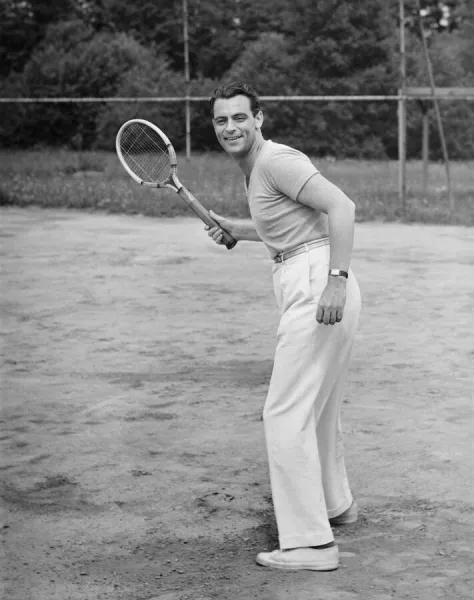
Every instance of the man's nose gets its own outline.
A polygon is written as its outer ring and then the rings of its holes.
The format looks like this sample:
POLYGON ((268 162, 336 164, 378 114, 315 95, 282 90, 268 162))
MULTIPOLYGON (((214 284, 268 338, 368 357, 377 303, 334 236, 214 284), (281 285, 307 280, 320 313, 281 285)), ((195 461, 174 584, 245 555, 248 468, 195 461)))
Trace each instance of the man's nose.
POLYGON ((234 131, 235 129, 235 124, 232 119, 229 119, 227 122, 225 129, 225 131, 234 131))

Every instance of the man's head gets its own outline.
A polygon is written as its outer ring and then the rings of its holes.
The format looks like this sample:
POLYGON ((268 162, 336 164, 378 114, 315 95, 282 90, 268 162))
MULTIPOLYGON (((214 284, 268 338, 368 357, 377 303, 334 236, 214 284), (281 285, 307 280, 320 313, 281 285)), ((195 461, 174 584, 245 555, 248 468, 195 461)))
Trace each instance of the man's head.
POLYGON ((239 95, 246 96, 249 100, 251 110, 253 115, 256 116, 261 110, 259 97, 255 90, 249 85, 243 82, 232 82, 234 83, 225 84, 215 89, 210 101, 211 114, 214 119, 214 106, 217 99, 230 99, 239 95))
POLYGON ((222 146, 228 153, 236 158, 244 158, 261 137, 261 127, 263 123, 263 115, 261 111, 259 97, 253 88, 241 82, 223 85, 216 89, 210 100, 214 128, 218 140, 222 146))

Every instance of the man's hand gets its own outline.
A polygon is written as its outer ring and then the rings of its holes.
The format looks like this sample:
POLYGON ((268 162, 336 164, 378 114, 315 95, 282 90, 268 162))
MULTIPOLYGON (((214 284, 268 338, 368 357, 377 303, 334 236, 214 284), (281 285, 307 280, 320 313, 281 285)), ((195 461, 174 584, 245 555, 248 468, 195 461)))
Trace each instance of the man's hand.
POLYGON ((316 315, 316 319, 318 323, 323 323, 326 325, 332 325, 342 320, 346 297, 346 279, 343 277, 339 277, 329 276, 328 283, 323 292, 320 299, 316 315))
MULTIPOLYGON (((220 226, 224 229, 232 236, 237 240, 236 233, 236 224, 232 221, 223 217, 218 215, 211 210, 209 212, 211 217, 218 222, 220 226)), ((220 245, 224 244, 222 237, 223 236, 221 227, 210 227, 207 225, 205 225, 205 229, 208 233, 209 237, 211 237, 216 243, 220 245)))

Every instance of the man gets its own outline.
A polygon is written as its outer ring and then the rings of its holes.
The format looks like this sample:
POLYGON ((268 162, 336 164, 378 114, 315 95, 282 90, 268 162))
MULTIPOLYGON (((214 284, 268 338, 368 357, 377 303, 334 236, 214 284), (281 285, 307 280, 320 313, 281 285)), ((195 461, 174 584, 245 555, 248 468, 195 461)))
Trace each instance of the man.
POLYGON ((257 554, 257 563, 269 567, 292 570, 306 569, 320 571, 338 569, 339 557, 331 526, 354 522, 357 517, 357 507, 351 494, 344 463, 340 417, 342 394, 361 305, 359 288, 350 266, 354 229, 354 204, 344 193, 320 174, 306 155, 293 148, 262 138, 263 117, 257 93, 243 82, 218 87, 210 100, 214 128, 218 141, 243 171, 252 221, 244 224, 210 213, 221 227, 204 228, 216 243, 222 243, 222 228, 239 240, 263 241, 273 260, 273 280, 276 299, 281 313, 273 370, 263 414, 272 495, 279 536, 279 550, 257 554))

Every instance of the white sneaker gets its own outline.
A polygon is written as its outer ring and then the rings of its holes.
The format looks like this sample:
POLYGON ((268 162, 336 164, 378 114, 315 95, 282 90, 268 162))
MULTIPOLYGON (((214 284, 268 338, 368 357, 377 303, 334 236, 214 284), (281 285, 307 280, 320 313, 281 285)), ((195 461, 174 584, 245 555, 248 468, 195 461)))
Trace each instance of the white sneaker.
POLYGON ((256 562, 260 565, 272 568, 286 570, 299 570, 328 571, 337 569, 339 565, 339 553, 337 545, 331 547, 322 549, 305 548, 298 548, 290 550, 276 550, 272 552, 262 552, 257 555, 256 562))

